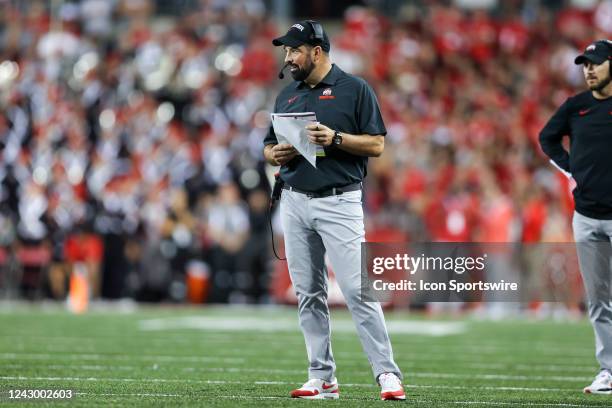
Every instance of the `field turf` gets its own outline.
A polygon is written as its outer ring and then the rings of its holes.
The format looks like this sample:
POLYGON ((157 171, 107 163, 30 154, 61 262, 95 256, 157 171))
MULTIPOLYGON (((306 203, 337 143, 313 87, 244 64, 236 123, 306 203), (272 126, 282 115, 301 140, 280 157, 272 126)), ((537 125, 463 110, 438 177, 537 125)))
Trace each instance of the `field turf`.
POLYGON ((564 322, 511 319, 500 321, 486 321, 466 317, 431 319, 404 313, 387 313, 396 360, 405 373, 407 402, 383 402, 378 400, 378 390, 346 310, 333 310, 333 348, 337 363, 341 394, 339 401, 309 401, 288 399, 289 391, 307 380, 305 351, 294 308, 150 307, 118 310, 102 307, 80 316, 70 315, 59 305, 0 304, 0 405, 33 406, 121 406, 195 406, 199 407, 272 406, 380 406, 384 404, 405 404, 411 407, 595 407, 612 406, 612 396, 585 396, 580 390, 592 380, 598 369, 593 354, 593 335, 587 320, 564 322), (76 395, 68 401, 9 401, 7 392, 12 389, 71 389, 76 395))

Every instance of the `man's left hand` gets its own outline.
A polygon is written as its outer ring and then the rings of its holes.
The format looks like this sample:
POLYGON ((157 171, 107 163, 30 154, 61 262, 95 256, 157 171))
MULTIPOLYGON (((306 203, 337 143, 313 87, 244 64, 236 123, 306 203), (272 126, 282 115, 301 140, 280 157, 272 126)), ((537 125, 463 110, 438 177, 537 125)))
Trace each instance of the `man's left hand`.
POLYGON ((319 123, 320 124, 311 124, 306 126, 308 137, 310 142, 322 146, 331 146, 335 131, 326 126, 319 123))

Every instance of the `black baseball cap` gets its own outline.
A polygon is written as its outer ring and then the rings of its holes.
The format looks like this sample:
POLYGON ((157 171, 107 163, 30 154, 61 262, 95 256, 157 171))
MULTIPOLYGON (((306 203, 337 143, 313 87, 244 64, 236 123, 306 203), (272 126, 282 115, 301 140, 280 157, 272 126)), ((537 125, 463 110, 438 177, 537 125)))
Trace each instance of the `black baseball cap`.
POLYGON ((603 63, 607 60, 612 60, 612 41, 608 40, 599 40, 586 47, 585 51, 582 54, 575 58, 575 64, 582 64, 586 61, 589 61, 593 63, 598 65, 603 63))
POLYGON ((314 46, 321 46, 324 52, 329 52, 330 48, 329 38, 321 25, 315 21, 309 20, 305 20, 292 25, 284 36, 278 37, 272 41, 273 45, 278 46, 284 45, 292 47, 298 47, 304 44, 308 44, 314 46), (314 26, 320 26, 322 36, 321 39, 317 38, 314 26))

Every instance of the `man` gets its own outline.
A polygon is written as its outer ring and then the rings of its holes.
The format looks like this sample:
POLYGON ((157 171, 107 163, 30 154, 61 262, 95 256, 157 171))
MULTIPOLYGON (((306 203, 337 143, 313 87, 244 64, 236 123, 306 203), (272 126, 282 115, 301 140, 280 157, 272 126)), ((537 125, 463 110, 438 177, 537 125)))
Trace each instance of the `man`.
POLYGON ((338 398, 338 385, 335 375, 336 368, 330 342, 330 325, 327 301, 327 273, 324 258, 327 253, 377 381, 381 387, 381 398, 385 400, 405 399, 400 370, 394 361, 381 307, 378 303, 363 302, 360 297, 361 270, 361 243, 365 240, 363 216, 361 182, 366 174, 367 158, 380 156, 383 150, 386 131, 374 92, 365 81, 344 72, 329 60, 330 45, 328 37, 319 23, 308 20, 293 25, 284 36, 273 40, 274 45, 283 46, 285 53, 285 67, 289 67, 294 80, 281 91, 275 103, 275 112, 315 112, 319 123, 306 126, 309 141, 324 149, 324 157, 317 157, 316 169, 290 145, 278 143, 272 127, 264 142, 264 156, 268 163, 281 167, 280 176, 285 183, 280 207, 289 271, 298 299, 299 321, 305 340, 309 362, 309 381, 291 393, 291 397, 312 399, 338 398))
POLYGON ((612 238, 612 85, 611 78, 612 44, 609 40, 599 40, 588 46, 584 52, 575 59, 575 64, 582 64, 583 72, 589 90, 567 99, 546 125, 540 134, 540 143, 543 151, 561 168, 571 174, 576 183, 574 191, 575 209, 573 220, 574 237, 577 244, 580 267, 587 295, 589 316, 595 332, 596 356, 601 369, 592 384, 584 388, 584 393, 612 394, 612 320, 611 289, 612 271, 610 267, 610 242, 612 238), (569 135, 571 140, 569 153, 560 145, 563 135, 569 135))

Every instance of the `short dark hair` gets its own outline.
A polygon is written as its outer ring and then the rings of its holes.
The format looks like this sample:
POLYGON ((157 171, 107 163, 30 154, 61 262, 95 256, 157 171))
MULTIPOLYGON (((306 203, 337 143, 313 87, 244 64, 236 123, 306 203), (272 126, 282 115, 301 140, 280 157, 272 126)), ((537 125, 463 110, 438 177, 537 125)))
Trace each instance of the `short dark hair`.
POLYGON ((316 45, 305 43, 301 45, 303 45, 307 50, 310 50, 316 47, 320 47, 322 51, 325 55, 329 55, 329 51, 327 51, 319 44, 314 44, 316 45))

